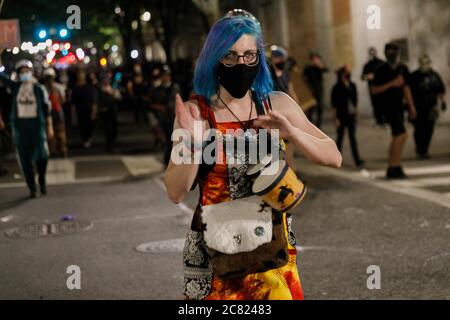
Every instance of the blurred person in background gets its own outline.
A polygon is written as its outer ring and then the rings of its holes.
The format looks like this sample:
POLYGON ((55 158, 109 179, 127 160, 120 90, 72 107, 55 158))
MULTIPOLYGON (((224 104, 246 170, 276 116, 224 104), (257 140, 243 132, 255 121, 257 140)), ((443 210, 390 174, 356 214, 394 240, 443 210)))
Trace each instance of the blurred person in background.
POLYGON ((53 126, 55 134, 53 139, 49 139, 50 152, 52 156, 56 156, 67 157, 68 154, 66 138, 65 121, 63 106, 66 101, 66 94, 63 85, 55 81, 56 77, 56 71, 52 68, 46 68, 43 73, 45 86, 49 95, 52 111, 51 110, 53 126))
POLYGON ((364 163, 359 154, 356 136, 357 118, 358 95, 356 85, 351 80, 351 72, 348 65, 345 65, 337 70, 337 81, 332 89, 331 98, 332 107, 334 111, 334 116, 337 128, 337 138, 336 143, 339 151, 342 151, 343 142, 346 128, 348 132, 353 159, 356 166, 360 168, 364 163))
POLYGON ((7 125, 7 121, 11 104, 12 104, 11 99, 11 95, 6 85, 0 80, 0 177, 6 174, 7 170, 4 167, 5 156, 11 148, 11 139, 9 127, 7 125))
POLYGON ((429 148, 436 122, 439 116, 439 101, 442 112, 446 110, 445 95, 446 92, 444 84, 439 74, 431 68, 431 60, 429 56, 425 54, 419 58, 419 67, 411 76, 411 87, 414 103, 417 109, 417 116, 414 120, 413 124, 415 129, 414 136, 416 147, 416 154, 419 159, 429 159, 429 148))
POLYGON ((166 166, 169 163, 172 147, 171 135, 173 130, 173 125, 175 118, 175 95, 181 93, 179 86, 172 81, 172 76, 170 68, 164 65, 161 69, 161 80, 158 86, 153 91, 151 97, 151 108, 155 111, 160 129, 163 133, 164 142, 164 162, 166 166))
POLYGON ((407 138, 404 115, 405 109, 404 104, 404 100, 407 102, 410 120, 414 119, 416 115, 416 111, 410 88, 411 78, 407 67, 400 62, 400 49, 395 43, 388 43, 385 47, 385 55, 387 61, 377 68, 374 75, 373 85, 371 89, 372 93, 377 96, 377 102, 383 108, 379 111, 383 113, 387 123, 391 126, 392 138, 389 150, 388 169, 387 167, 386 178, 391 179, 403 179, 407 178, 401 165, 403 151, 407 138))
POLYGON ((100 80, 100 85, 98 89, 98 105, 99 119, 103 122, 104 126, 105 141, 106 151, 110 153, 115 153, 116 151, 115 146, 117 138, 118 130, 118 104, 121 98, 120 93, 118 89, 113 89, 111 82, 111 77, 108 75, 104 75, 100 80))
POLYGON ((96 117, 97 110, 96 101, 96 91, 94 86, 86 81, 86 71, 79 69, 76 75, 76 80, 72 88, 70 100, 76 111, 79 128, 83 147, 87 149, 91 147, 94 125, 94 121, 96 117))
POLYGON ((5 74, 0 73, 0 80, 10 88, 12 92, 13 101, 10 116, 10 123, 14 140, 20 160, 20 164, 26 180, 27 185, 29 189, 31 198, 36 198, 37 194, 35 178, 34 165, 36 165, 41 196, 47 194, 46 181, 46 173, 49 154, 47 142, 47 138, 52 139, 54 135, 51 114, 51 108, 46 89, 33 78, 33 64, 28 60, 22 60, 17 63, 15 68, 19 78, 18 82, 10 80, 5 74))
POLYGON ((376 121, 376 125, 383 126, 385 121, 383 117, 383 113, 380 111, 380 107, 377 103, 376 95, 371 92, 371 88, 373 85, 373 83, 375 72, 379 66, 383 64, 383 60, 379 59, 377 56, 377 52, 374 47, 370 47, 368 52, 369 54, 369 61, 364 65, 363 70, 361 77, 362 80, 367 82, 369 90, 370 98, 374 116, 376 121))
POLYGON ((310 54, 310 64, 305 67, 303 73, 304 79, 315 99, 317 104, 306 112, 308 119, 314 123, 319 129, 322 124, 323 102, 323 74, 328 72, 328 68, 324 64, 321 57, 318 53, 312 52, 310 54), (314 113, 316 113, 316 117, 315 121, 312 121, 314 113))
POLYGON ((143 75, 142 68, 140 64, 135 64, 133 68, 133 77, 128 89, 130 92, 135 121, 136 124, 143 124, 147 122, 147 107, 146 96, 148 92, 148 85, 143 75))
POLYGON ((161 75, 161 70, 162 66, 158 65, 154 65, 151 69, 150 74, 151 74, 149 83, 147 96, 148 102, 148 111, 147 115, 150 129, 155 138, 155 143, 156 149, 165 149, 165 134, 163 129, 160 124, 161 112, 161 108, 159 108, 157 103, 153 104, 154 100, 153 96, 156 88, 160 87, 162 82, 161 75))
POLYGON ((4 141, 4 132, 6 132, 6 126, 2 116, 2 110, 0 105, 0 177, 6 174, 7 172, 7 170, 5 169, 3 164, 4 160, 4 154, 5 150, 4 141))

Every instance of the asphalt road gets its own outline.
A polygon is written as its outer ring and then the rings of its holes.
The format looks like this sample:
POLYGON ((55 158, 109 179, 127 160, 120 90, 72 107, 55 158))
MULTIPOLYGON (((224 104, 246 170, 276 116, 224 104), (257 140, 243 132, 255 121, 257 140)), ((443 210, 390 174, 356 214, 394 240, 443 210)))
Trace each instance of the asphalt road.
MULTIPOLYGON (((51 299, 119 299, 180 299, 182 281, 181 242, 187 230, 188 213, 167 201, 158 177, 111 182, 68 185, 49 187, 49 196, 31 201, 22 201, 23 188, 2 189, 2 217, 10 217, 9 221, 1 223, 0 248, 0 298, 51 299), (73 215, 77 221, 93 221, 93 226, 90 230, 69 235, 16 239, 7 237, 4 231, 15 226, 59 220, 65 215, 73 215), (81 270, 81 290, 69 290, 66 285, 68 265, 78 265, 81 270), (154 243, 156 253, 143 253, 136 250, 137 245, 169 239, 167 243, 154 243)), ((450 253, 449 249, 450 221, 449 209, 421 200, 383 190, 366 184, 348 181, 335 177, 303 174, 310 189, 306 199, 294 212, 294 229, 299 246, 299 271, 307 299, 357 299, 450 298, 450 253), (367 290, 367 267, 371 265, 378 265, 381 270, 381 290, 367 290)), ((186 204, 192 207, 196 197, 192 193, 186 204)))
MULTIPOLYGON (((75 164, 74 180, 54 182, 48 187, 48 196, 28 201, 26 189, 10 181, 0 182, 0 299, 181 299, 183 281, 181 247, 188 228, 190 211, 195 205, 197 192, 190 193, 183 206, 172 205, 167 198, 159 174, 146 170, 144 175, 132 169, 140 168, 141 162, 148 163, 148 159, 124 159, 117 155, 88 160, 95 163, 75 164), (58 222, 66 215, 72 215, 75 222, 91 222, 91 229, 71 234, 23 238, 12 238, 6 235, 14 228, 36 225, 45 231, 49 224, 58 222), (69 290, 66 283, 69 276, 65 270, 71 265, 78 265, 81 271, 81 290, 69 290), (107 179, 81 180, 101 173, 107 175, 107 179), (105 161, 116 161, 106 166, 105 161)), ((427 201, 431 186, 420 188, 404 186, 415 192, 410 194, 400 193, 396 184, 378 185, 379 179, 358 178, 359 172, 352 171, 348 151, 344 152, 345 167, 339 171, 323 170, 300 159, 298 164, 309 191, 304 201, 294 212, 294 229, 299 247, 298 265, 306 299, 450 299, 450 207, 446 205, 448 193, 444 172, 448 163, 443 137, 438 140, 437 160, 423 162, 405 161, 405 167, 418 167, 433 170, 439 166, 443 172, 427 174, 438 178, 442 188, 431 193, 440 201, 427 201), (367 289, 367 268, 372 265, 380 266, 382 288, 373 290, 367 289)), ((386 141, 382 141, 377 152, 363 143, 369 171, 382 170, 386 141)), ((383 131, 370 134, 367 125, 361 133, 362 138, 386 135, 383 131)), ((422 175, 412 178, 426 185, 422 175)), ((407 155, 412 153, 410 146, 407 155)))

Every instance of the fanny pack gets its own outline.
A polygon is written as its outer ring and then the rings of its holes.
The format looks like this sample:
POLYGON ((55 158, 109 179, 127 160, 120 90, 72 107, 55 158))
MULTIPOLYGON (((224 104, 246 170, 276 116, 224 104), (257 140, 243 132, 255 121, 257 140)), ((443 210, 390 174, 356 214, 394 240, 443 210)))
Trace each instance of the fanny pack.
POLYGON ((241 277, 248 274, 262 272, 283 266, 288 263, 288 250, 282 214, 276 212, 257 195, 245 198, 201 207, 201 218, 203 225, 203 233, 214 274, 221 278, 241 277))

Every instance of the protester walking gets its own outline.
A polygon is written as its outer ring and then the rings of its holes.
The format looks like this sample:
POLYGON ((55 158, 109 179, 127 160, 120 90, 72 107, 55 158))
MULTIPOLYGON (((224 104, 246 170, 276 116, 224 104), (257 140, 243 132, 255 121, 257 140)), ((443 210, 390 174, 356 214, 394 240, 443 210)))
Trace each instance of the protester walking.
POLYGON ((43 73, 45 86, 48 93, 51 106, 52 121, 55 133, 53 139, 49 139, 50 154, 53 156, 67 157, 68 153, 67 147, 65 121, 63 106, 66 102, 66 97, 65 88, 59 83, 55 81, 56 73, 53 68, 46 68, 43 73))
POLYGON ((363 70, 361 77, 362 80, 367 82, 369 91, 370 99, 374 117, 377 125, 379 126, 383 126, 385 122, 384 116, 380 109, 382 108, 377 102, 377 97, 373 94, 371 90, 373 83, 375 72, 379 66, 383 64, 383 60, 379 59, 377 55, 377 50, 372 46, 369 50, 369 61, 364 65, 363 70))
POLYGON ((445 95, 446 91, 445 86, 440 76, 431 66, 431 60, 428 55, 422 55, 419 60, 419 67, 416 71, 412 73, 411 80, 411 87, 415 105, 417 109, 417 116, 414 121, 414 138, 416 146, 416 154, 419 159, 430 159, 429 148, 433 134, 435 125, 441 111, 446 111, 445 95))
POLYGON ((336 143, 339 150, 342 151, 343 142, 346 128, 347 129, 353 158, 356 167, 360 167, 364 164, 359 155, 358 146, 356 136, 357 121, 358 95, 356 85, 351 80, 351 73, 348 66, 346 65, 337 70, 337 81, 332 90, 331 101, 334 112, 337 129, 337 136, 336 143))
POLYGON ((0 73, 0 79, 11 89, 13 98, 12 108, 10 114, 10 123, 14 140, 20 161, 21 168, 24 174, 31 198, 37 198, 37 189, 35 179, 34 165, 36 165, 41 196, 47 194, 46 177, 47 166, 49 154, 47 139, 52 139, 54 135, 51 114, 51 107, 48 98, 48 94, 44 86, 40 85, 33 77, 33 64, 28 60, 21 60, 16 64, 15 68, 19 78, 18 82, 10 80, 5 74, 0 73))

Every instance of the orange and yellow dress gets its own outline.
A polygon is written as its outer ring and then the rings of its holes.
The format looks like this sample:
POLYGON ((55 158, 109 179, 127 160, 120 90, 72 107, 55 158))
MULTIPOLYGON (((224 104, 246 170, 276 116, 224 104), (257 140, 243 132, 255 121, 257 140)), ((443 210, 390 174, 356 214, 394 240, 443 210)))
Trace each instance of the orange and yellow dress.
MULTIPOLYGON (((291 230, 291 218, 289 214, 282 212, 285 232, 288 242, 289 259, 287 264, 279 268, 269 270, 264 272, 251 274, 241 277, 226 279, 222 279, 214 275, 210 266, 206 246, 198 219, 198 214, 194 215, 191 229, 188 233, 183 253, 185 284, 184 293, 187 299, 226 300, 303 300, 303 292, 297 269, 297 252, 295 246, 295 239, 291 230)), ((225 159, 221 164, 216 163, 204 179, 199 182, 200 194, 199 204, 203 206, 232 200, 237 197, 233 194, 233 184, 225 159)), ((217 130, 224 134, 227 129, 241 129, 241 122, 224 122, 222 123, 214 123, 217 130)), ((245 181, 238 179, 241 184, 237 188, 245 189, 245 181)), ((201 110, 206 107, 200 103, 201 110)))

